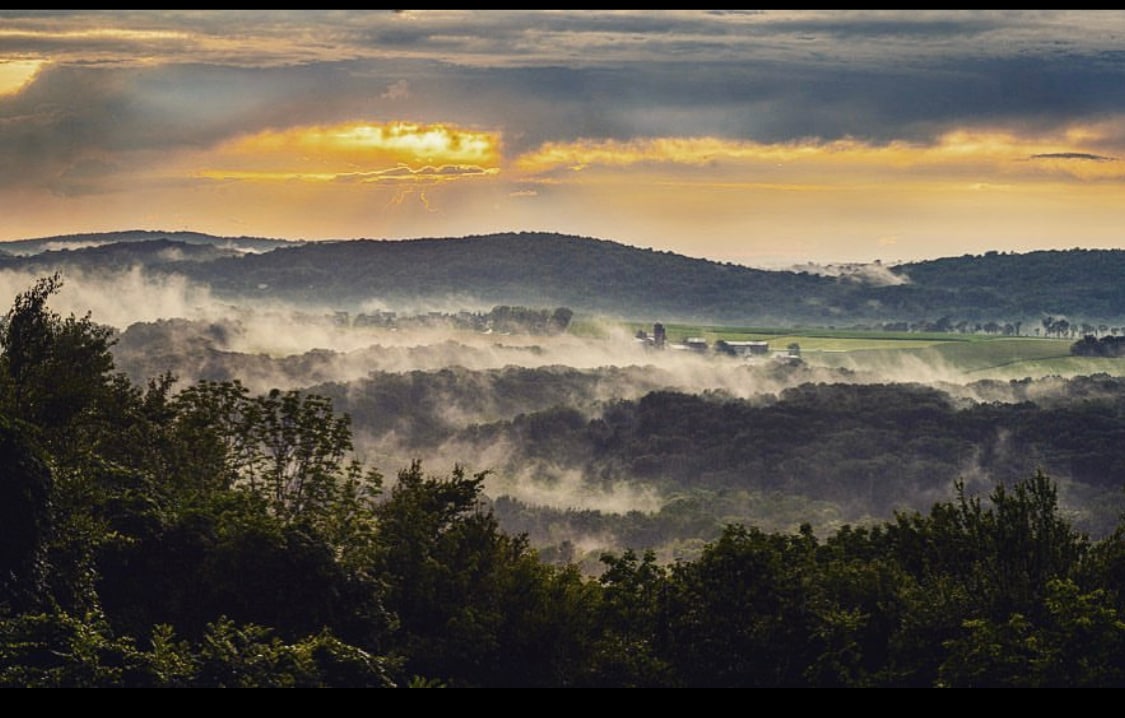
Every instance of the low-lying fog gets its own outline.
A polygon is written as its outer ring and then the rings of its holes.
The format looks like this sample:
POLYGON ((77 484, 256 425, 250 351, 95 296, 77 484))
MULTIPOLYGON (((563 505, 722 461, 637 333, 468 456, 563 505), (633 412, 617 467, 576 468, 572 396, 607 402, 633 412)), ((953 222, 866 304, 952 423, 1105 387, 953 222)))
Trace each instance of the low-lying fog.
MULTIPOLYGON (((819 361, 816 353, 806 352, 800 365, 792 365, 775 355, 747 359, 646 347, 618 323, 581 318, 564 334, 497 333, 456 327, 447 317, 396 312, 395 326, 363 325, 356 312, 338 313, 328 308, 306 309, 265 301, 237 305, 216 299, 208 289, 175 277, 154 278, 136 269, 107 276, 64 275, 62 289, 49 305, 59 314, 86 315, 117 330, 116 367, 138 383, 170 371, 183 387, 198 380, 238 380, 257 394, 273 388, 300 389, 327 395, 352 417, 358 456, 390 477, 417 457, 433 473, 443 473, 456 464, 474 471, 493 470, 485 485, 490 497, 509 496, 528 505, 616 514, 657 512, 673 498, 667 490, 622 473, 585 474, 572 463, 544 461, 515 466, 509 461, 516 449, 507 437, 488 444, 466 440, 462 432, 474 426, 507 422, 561 407, 577 411, 585 419, 597 419, 613 402, 638 400, 652 392, 665 390, 767 403, 785 389, 811 383, 901 383, 933 385, 963 404, 1044 400, 1066 389, 1065 377, 1033 377, 1024 382, 980 381, 940 358, 903 354, 881 365, 819 361)), ((0 271, 0 294, 13 297, 33 285, 36 276, 0 271)))

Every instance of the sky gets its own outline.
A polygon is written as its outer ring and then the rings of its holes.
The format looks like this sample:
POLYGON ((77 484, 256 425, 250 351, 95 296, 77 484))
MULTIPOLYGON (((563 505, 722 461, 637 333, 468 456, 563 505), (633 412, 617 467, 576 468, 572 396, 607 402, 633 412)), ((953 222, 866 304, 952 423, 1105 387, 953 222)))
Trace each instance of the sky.
POLYGON ((971 254, 1081 248, 1125 248, 1125 11, 989 10, 521 10, 0 10, 0 241, 135 228, 305 240, 440 237, 519 231, 566 233, 749 266, 777 268, 808 263, 899 262, 971 254))

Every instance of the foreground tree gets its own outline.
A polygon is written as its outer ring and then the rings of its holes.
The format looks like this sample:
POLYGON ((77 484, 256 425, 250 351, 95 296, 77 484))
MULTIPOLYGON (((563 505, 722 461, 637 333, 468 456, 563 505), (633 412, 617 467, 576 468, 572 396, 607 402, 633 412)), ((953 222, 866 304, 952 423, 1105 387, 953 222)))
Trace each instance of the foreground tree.
POLYGON ((47 302, 63 285, 60 275, 56 274, 37 281, 33 287, 17 296, 0 327, 0 397, 6 414, 37 426, 43 431, 45 442, 54 450, 65 449, 65 439, 73 440, 76 433, 99 421, 98 411, 114 389, 111 328, 95 324, 89 314, 80 318, 72 314, 64 318, 48 309, 47 302))
POLYGON ((458 466, 447 476, 426 475, 419 460, 399 473, 386 501, 377 506, 380 551, 376 561, 377 573, 387 584, 387 603, 401 623, 393 639, 394 654, 404 659, 404 680, 418 675, 451 686, 571 686, 588 659, 590 601, 594 600, 592 589, 575 567, 554 567, 540 561, 523 536, 510 536, 501 531, 482 494, 485 473, 469 476, 458 466))
POLYGON ((43 608, 43 626, 64 631, 71 624, 88 636, 91 626, 112 645, 125 637, 143 647, 155 640, 157 626, 164 625, 191 641, 202 641, 221 618, 242 626, 260 625, 286 641, 299 643, 309 636, 346 637, 374 652, 392 622, 382 606, 380 583, 370 574, 374 527, 371 509, 379 476, 345 460, 351 444, 348 418, 334 415, 326 398, 278 392, 250 398, 236 386, 220 390, 205 386, 173 395, 174 377, 160 377, 143 390, 113 371, 111 331, 85 318, 61 317, 46 306, 62 282, 56 274, 19 295, 0 327, 0 493, 5 547, 0 556, 0 615, 25 616, 28 609, 43 608))
POLYGON ((52 491, 52 477, 46 458, 28 437, 28 429, 0 414, 0 611, 5 608, 18 612, 34 609, 44 604, 47 596, 47 554, 51 522, 50 500, 52 491))

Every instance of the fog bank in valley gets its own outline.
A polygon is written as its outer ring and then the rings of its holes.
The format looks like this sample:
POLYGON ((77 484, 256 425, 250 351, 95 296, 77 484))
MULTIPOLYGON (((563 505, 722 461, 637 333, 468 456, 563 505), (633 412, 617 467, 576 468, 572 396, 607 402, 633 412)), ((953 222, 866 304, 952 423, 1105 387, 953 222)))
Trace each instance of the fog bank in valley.
MULTIPOLYGON (((510 498, 504 509, 537 540, 553 545, 564 540, 581 551, 618 548, 676 525, 703 532, 730 520, 786 529, 806 520, 823 530, 863 518, 863 500, 878 506, 879 487, 919 487, 903 507, 921 508, 950 498, 957 480, 981 494, 996 482, 993 466, 1034 469, 1035 458, 1009 429, 985 431, 974 446, 941 465, 907 464, 849 447, 846 439, 810 434, 810 450, 828 441, 836 452, 832 467, 797 458, 724 487, 676 484, 660 477, 674 475, 676 461, 661 453, 682 440, 678 434, 650 436, 656 454, 613 458, 622 436, 599 435, 625 412, 641 413, 648 399, 661 393, 709 398, 716 416, 755 416, 754 410, 779 412, 791 388, 895 385, 935 387, 953 410, 1024 405, 1063 412, 1073 402, 1120 402, 1117 380, 1039 375, 1019 380, 988 379, 933 349, 880 352, 806 352, 800 364, 777 361, 775 355, 748 358, 649 348, 619 323, 590 317, 563 333, 543 334, 465 328, 452 313, 393 307, 373 296, 362 312, 293 305, 269 300, 233 304, 181 276, 132 270, 64 273, 62 290, 50 301, 53 312, 85 316, 114 329, 117 368, 138 384, 170 372, 181 389, 200 380, 242 382, 252 393, 294 389, 328 396, 337 410, 351 416, 357 457, 390 478, 416 458, 437 475, 459 465, 472 473, 487 472, 485 491, 492 500, 510 498), (817 498, 806 487, 830 480, 841 466, 854 473, 870 472, 869 497, 858 491, 850 508, 817 498)), ((1104 487, 1073 480, 1064 461, 1056 476, 1064 501, 1082 518, 1105 526, 1121 500, 1104 487)), ((14 297, 39 278, 28 273, 0 271, 0 291, 14 297)), ((771 424, 730 437, 730 453, 762 441, 771 424)), ((919 423, 916 436, 907 426, 902 441, 917 442, 922 452, 954 450, 926 444, 927 426, 919 423)), ((693 447, 682 446, 677 455, 690 460, 693 447)), ((877 282, 895 280, 881 267, 877 282)))

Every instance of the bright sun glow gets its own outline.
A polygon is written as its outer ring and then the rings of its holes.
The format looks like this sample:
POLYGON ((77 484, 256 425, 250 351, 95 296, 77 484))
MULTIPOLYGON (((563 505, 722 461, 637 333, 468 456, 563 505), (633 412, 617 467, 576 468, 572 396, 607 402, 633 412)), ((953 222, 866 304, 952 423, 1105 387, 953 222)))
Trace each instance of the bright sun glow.
POLYGON ((43 65, 43 61, 11 61, 9 62, 0 62, 0 96, 18 93, 33 80, 43 65))
POLYGON ((94 39, 153 40, 178 39, 188 37, 187 33, 176 31, 150 30, 142 30, 106 27, 81 30, 57 31, 46 31, 15 29, 0 29, 0 38, 52 39, 71 40, 94 39))
POLYGON ((407 122, 382 123, 351 123, 333 126, 303 127, 253 134, 219 147, 208 159, 209 166, 197 173, 203 177, 230 179, 333 181, 445 180, 468 176, 491 175, 499 172, 500 138, 498 133, 465 129, 447 124, 425 125, 407 122))

